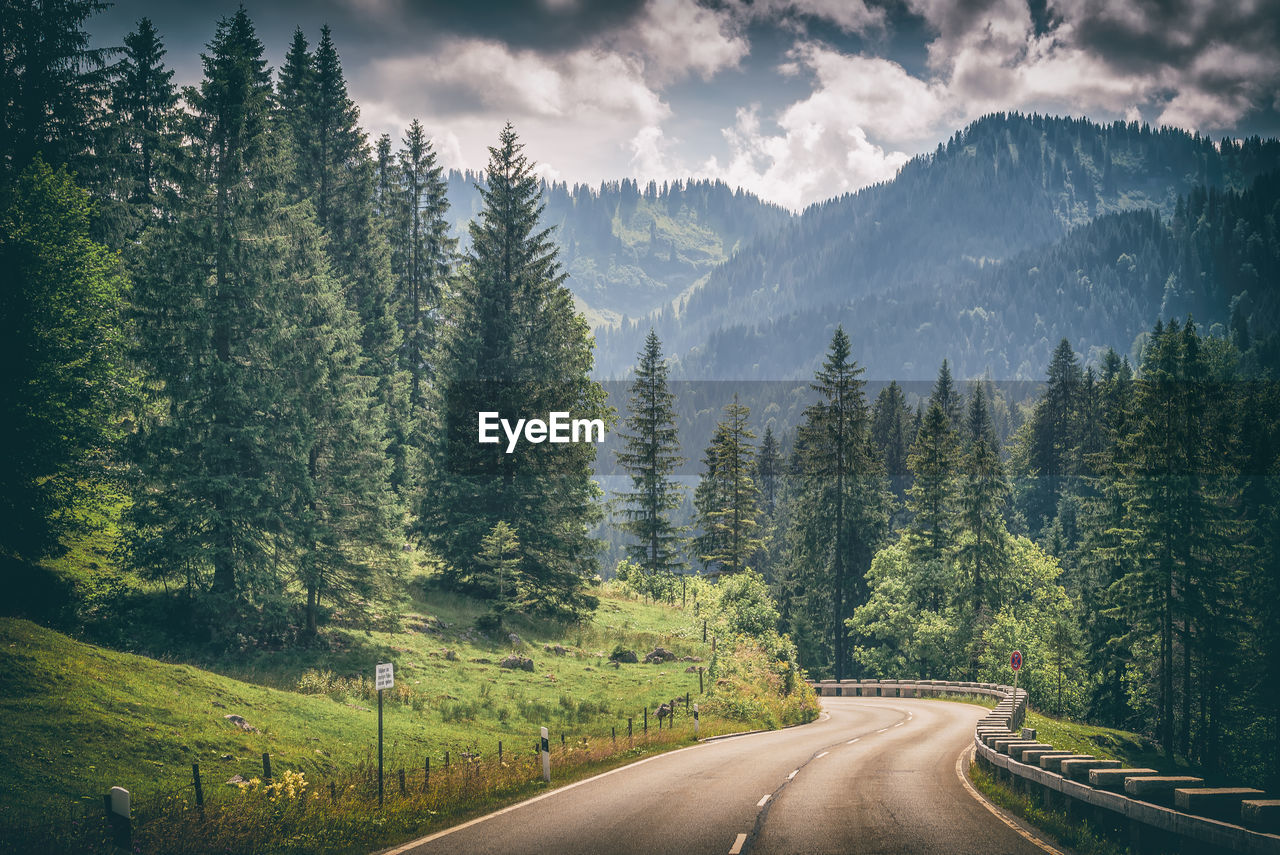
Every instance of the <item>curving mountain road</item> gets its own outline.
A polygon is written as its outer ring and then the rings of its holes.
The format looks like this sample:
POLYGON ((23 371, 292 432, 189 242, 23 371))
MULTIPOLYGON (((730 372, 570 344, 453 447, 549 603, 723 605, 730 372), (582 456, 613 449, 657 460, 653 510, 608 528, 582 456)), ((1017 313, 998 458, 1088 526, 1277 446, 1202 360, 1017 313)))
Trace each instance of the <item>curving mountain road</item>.
POLYGON ((969 793, 957 774, 957 757, 971 745, 974 724, 986 711, 973 705, 921 699, 823 698, 824 718, 801 727, 710 742, 635 763, 391 850, 387 855, 474 854, 594 855, 608 853, 645 855, 827 853, 971 853, 985 855, 1039 855, 1043 848, 1005 823, 969 793))

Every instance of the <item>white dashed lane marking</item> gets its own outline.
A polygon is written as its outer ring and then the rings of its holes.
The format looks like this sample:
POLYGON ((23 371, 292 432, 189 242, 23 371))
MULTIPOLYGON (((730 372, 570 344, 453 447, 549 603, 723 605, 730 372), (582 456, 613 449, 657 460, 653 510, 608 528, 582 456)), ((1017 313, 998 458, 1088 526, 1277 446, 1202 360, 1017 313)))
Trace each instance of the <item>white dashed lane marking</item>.
POLYGON ((739 833, 729 851, 729 855, 740 855, 741 852, 747 838, 746 833, 739 833))
POLYGON ((766 794, 761 798, 757 804, 757 807, 762 807, 768 802, 771 797, 771 794, 766 794))

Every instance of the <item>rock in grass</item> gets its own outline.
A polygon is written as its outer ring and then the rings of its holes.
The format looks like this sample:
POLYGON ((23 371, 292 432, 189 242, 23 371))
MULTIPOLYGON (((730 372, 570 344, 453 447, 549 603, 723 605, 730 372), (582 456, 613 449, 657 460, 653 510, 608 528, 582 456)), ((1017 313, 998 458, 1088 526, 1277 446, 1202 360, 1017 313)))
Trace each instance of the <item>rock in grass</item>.
POLYGON ((615 649, 610 656, 610 660, 619 663, 638 663, 638 655, 633 651, 619 648, 615 649))
POLYGON ((677 659, 676 655, 670 651, 657 646, 654 650, 645 656, 645 660, 646 664, 659 664, 677 659))
POLYGON ((520 656, 516 654, 511 654, 502 660, 499 664, 500 668, 515 670, 522 670, 532 672, 535 670, 534 661, 529 658, 520 656))
POLYGON ((241 716, 237 714, 229 714, 224 716, 224 718, 234 724, 242 730, 246 732, 254 733, 258 732, 256 727, 251 725, 241 716))

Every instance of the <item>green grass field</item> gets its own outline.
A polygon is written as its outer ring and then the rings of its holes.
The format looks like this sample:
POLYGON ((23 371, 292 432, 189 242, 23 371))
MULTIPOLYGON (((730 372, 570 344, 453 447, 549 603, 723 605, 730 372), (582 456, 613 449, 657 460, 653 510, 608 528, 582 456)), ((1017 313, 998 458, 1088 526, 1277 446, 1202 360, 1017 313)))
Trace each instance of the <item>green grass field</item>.
POLYGON ((617 643, 643 654, 660 644, 680 655, 709 656, 690 611, 648 604, 606 592, 594 621, 557 633, 553 627, 522 626, 520 641, 486 639, 472 628, 480 606, 458 597, 439 596, 433 606, 418 600, 397 632, 336 631, 330 635, 335 651, 258 652, 205 665, 169 664, 78 642, 25 620, 0 618, 0 639, 8 664, 0 675, 0 712, 8 729, 0 754, 10 785, 0 791, 0 811, 45 809, 76 801, 96 805, 107 788, 117 783, 141 794, 184 786, 190 779, 190 763, 199 762, 211 782, 261 773, 261 753, 270 752, 276 769, 299 769, 314 777, 328 777, 371 757, 376 743, 376 695, 370 687, 375 662, 390 661, 396 664, 397 685, 383 699, 388 767, 420 768, 427 754, 442 764, 444 752, 495 755, 501 739, 507 751, 529 749, 542 725, 570 739, 608 737, 613 726, 625 733, 628 715, 640 731, 643 710, 687 692, 697 695, 698 675, 684 673, 688 663, 608 665, 608 654, 617 643), (534 659, 535 672, 500 669, 496 663, 513 651, 534 659), (241 715, 257 732, 246 732, 225 718, 241 715), (559 644, 563 656, 546 649, 559 644))

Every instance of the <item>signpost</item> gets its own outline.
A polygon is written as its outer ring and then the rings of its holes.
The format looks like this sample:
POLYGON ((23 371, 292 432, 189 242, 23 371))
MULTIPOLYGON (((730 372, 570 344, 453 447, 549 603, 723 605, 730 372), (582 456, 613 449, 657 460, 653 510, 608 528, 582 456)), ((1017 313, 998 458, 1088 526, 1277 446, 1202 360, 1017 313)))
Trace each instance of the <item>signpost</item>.
POLYGON ((375 687, 378 693, 378 787, 379 805, 383 805, 383 690, 394 687, 393 664, 389 663, 381 663, 376 665, 375 680, 375 687))
POLYGON ((1018 726, 1017 717, 1018 705, 1017 690, 1019 674, 1021 668, 1023 664, 1023 656, 1019 650, 1014 650, 1011 655, 1011 668, 1013 669, 1015 677, 1014 682, 1014 704, 1013 717, 1010 722, 1011 727, 1018 726))

